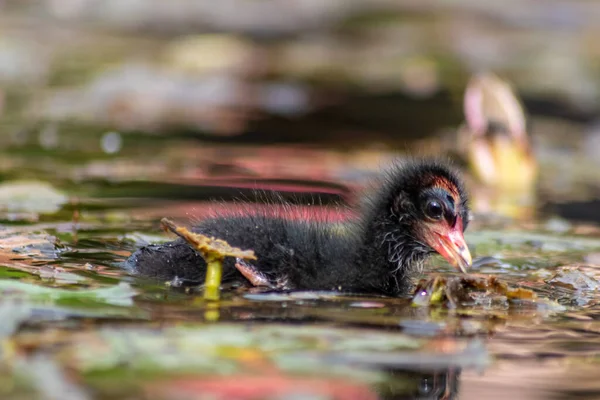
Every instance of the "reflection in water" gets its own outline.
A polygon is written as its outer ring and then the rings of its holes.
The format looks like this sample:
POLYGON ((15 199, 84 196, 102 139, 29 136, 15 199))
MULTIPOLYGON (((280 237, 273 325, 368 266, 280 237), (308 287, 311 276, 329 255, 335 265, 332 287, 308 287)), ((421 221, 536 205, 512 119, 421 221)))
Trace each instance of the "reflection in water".
POLYGON ((388 370, 391 378, 398 381, 405 381, 416 385, 412 389, 401 392, 395 392, 391 387, 379 389, 378 393, 381 399, 398 400, 404 399, 427 400, 451 400, 459 398, 459 387, 461 371, 457 367, 443 370, 419 372, 407 370, 388 370))

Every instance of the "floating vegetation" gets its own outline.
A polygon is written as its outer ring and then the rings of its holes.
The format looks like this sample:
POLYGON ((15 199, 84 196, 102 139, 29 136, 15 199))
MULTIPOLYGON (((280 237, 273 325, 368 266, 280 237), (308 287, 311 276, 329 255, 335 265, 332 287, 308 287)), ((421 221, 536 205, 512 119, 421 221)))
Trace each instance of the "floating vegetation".
POLYGON ((505 283, 499 281, 497 277, 493 275, 489 276, 481 276, 471 275, 469 276, 458 276, 448 277, 436 276, 432 279, 420 281, 415 290, 415 294, 413 298, 413 304, 421 306, 436 306, 440 305, 455 308, 468 303, 481 302, 482 297, 492 300, 495 298, 502 297, 508 302, 520 300, 527 300, 531 301, 537 298, 536 294, 532 290, 521 288, 511 288, 505 283))

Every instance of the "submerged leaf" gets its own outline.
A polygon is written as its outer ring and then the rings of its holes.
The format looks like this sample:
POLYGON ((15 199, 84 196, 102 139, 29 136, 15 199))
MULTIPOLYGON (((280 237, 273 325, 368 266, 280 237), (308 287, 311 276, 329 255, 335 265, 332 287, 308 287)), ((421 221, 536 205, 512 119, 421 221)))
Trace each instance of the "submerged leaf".
POLYGON ((551 278, 547 279, 547 283, 565 287, 576 290, 596 290, 600 287, 600 283, 596 277, 593 277, 587 274, 578 267, 561 267, 551 278))
POLYGON ((133 303, 133 296, 138 293, 128 284, 123 282, 115 286, 105 287, 93 289, 73 290, 46 287, 13 280, 0 280, 0 293, 4 298, 12 297, 19 298, 23 297, 31 300, 46 301, 62 301, 82 299, 91 299, 118 306, 131 306, 133 303))

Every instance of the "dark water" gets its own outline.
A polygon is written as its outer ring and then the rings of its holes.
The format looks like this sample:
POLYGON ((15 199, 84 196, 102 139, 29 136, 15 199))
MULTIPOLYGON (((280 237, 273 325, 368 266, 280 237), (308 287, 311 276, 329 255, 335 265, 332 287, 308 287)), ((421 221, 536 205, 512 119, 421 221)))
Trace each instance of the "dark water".
MULTIPOLYGON (((120 399, 252 399, 364 399, 521 398, 536 399, 599 398, 600 326, 599 284, 600 230, 593 226, 543 218, 536 222, 512 222, 488 216, 476 218, 466 237, 474 255, 476 273, 495 274, 511 285, 529 288, 538 293, 539 301, 508 303, 503 299, 484 297, 478 303, 456 309, 411 306, 410 299, 374 298, 307 292, 284 294, 253 293, 230 287, 218 305, 205 303, 198 289, 171 288, 161 282, 148 282, 125 275, 117 266, 140 244, 170 239, 159 228, 158 220, 166 215, 183 223, 202 217, 211 206, 210 199, 222 200, 221 210, 232 210, 227 201, 254 187, 281 190, 301 208, 321 197, 324 205, 313 214, 328 213, 327 204, 355 201, 354 190, 359 190, 387 156, 386 152, 258 145, 209 144, 188 138, 145 138, 123 135, 120 152, 112 156, 101 151, 102 132, 82 137, 65 129, 58 149, 45 150, 31 139, 7 145, 4 151, 4 183, 1 188, 3 229, 0 233, 0 303, 2 351, 0 390, 1 398, 120 399), (16 186, 16 180, 29 180, 29 186, 16 186)), ((427 271, 451 273, 451 268, 436 258, 427 271)))

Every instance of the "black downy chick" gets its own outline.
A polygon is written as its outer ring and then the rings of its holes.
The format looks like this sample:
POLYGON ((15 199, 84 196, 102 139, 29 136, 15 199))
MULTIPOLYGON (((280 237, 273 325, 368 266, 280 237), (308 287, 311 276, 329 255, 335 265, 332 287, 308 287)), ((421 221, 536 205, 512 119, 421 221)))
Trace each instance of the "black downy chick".
MULTIPOLYGON (((250 267, 272 287, 291 290, 330 290, 398 296, 406 293, 410 286, 409 273, 420 266, 429 255, 438 252, 459 271, 465 272, 472 262, 470 253, 463 236, 469 217, 468 200, 462 183, 456 173, 445 164, 435 161, 413 161, 394 165, 384 176, 378 190, 361 206, 359 220, 345 223, 342 229, 324 221, 298 221, 260 213, 231 217, 216 217, 202 221, 193 231, 225 240, 233 246, 253 250, 258 258, 250 267)), ((125 266, 132 273, 163 280, 181 279, 187 281, 202 283, 206 272, 204 259, 180 238, 169 243, 142 247, 126 261, 125 266)), ((223 266, 223 281, 247 281, 235 259, 226 259, 223 266)))

